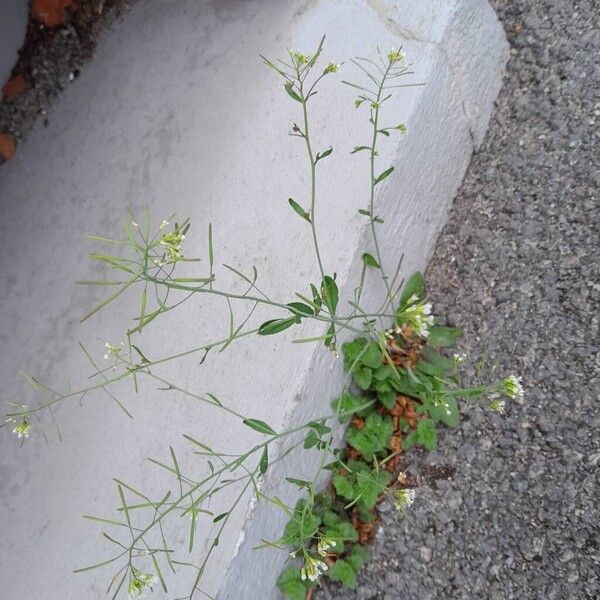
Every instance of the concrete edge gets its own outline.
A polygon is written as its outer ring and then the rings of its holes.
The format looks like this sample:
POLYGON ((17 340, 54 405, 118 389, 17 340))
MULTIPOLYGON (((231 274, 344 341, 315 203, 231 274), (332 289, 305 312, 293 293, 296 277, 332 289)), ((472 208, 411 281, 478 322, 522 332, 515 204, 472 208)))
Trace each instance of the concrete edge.
MULTIPOLYGON (((392 27, 401 41, 408 38, 433 46, 439 54, 437 80, 428 86, 419 109, 409 125, 409 130, 419 131, 419 136, 408 137, 408 147, 400 142, 395 157, 396 169, 404 178, 396 178, 381 189, 377 201, 379 214, 385 215, 386 227, 380 241, 384 250, 397 247, 399 238, 406 251, 402 271, 404 276, 418 269, 424 269, 433 251, 437 236, 445 222, 453 199, 468 167, 472 153, 482 143, 501 84, 508 55, 508 45, 499 21, 487 0, 459 0, 440 40, 421 38, 401 27, 369 2, 388 27, 392 27), (422 157, 427 159, 427 171, 434 179, 413 174, 423 170, 422 157), (438 138, 437 124, 453 134, 438 138), (446 105, 445 119, 438 123, 439 107, 446 105), (487 75, 482 85, 482 72, 487 75)), ((281 535, 286 519, 281 511, 264 502, 251 502, 227 575, 218 594, 219 599, 262 598, 278 598, 275 582, 286 561, 286 554, 268 550, 253 550, 261 539, 275 539, 281 535)), ((306 377, 289 423, 302 423, 319 414, 339 392, 343 374, 340 362, 333 364, 329 356, 316 350, 311 361, 310 377, 306 377)), ((294 461, 287 459, 277 465, 263 483, 263 491, 278 495, 293 504, 289 486, 282 485, 283 477, 294 471, 294 461)), ((367 227, 355 251, 350 270, 355 273, 360 267, 362 254, 368 246, 367 227)), ((370 303, 376 303, 380 290, 375 287, 370 290, 370 303)))

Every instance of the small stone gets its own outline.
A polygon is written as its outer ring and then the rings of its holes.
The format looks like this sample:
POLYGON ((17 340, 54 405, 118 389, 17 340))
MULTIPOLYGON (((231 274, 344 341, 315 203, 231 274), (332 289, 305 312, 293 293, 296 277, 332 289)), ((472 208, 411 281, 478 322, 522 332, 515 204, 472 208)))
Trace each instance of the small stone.
POLYGON ((429 548, 425 546, 421 546, 419 550, 420 555, 423 562, 429 563, 431 561, 432 555, 432 550, 429 548))

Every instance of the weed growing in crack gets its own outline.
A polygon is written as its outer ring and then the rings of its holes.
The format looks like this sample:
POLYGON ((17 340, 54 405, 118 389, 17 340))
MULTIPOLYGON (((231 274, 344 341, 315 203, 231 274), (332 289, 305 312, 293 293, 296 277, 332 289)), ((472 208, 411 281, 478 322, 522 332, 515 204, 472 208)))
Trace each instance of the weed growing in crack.
POLYGON ((361 567, 370 558, 363 545, 372 536, 377 518, 375 506, 381 497, 389 497, 402 516, 417 499, 412 479, 400 469, 402 450, 418 445, 435 449, 439 424, 455 428, 459 421, 458 399, 489 396, 492 410, 504 411, 502 395, 519 400, 523 394, 520 381, 514 376, 465 389, 459 377, 460 357, 447 358, 441 350, 455 343, 461 331, 440 325, 426 301, 422 276, 417 272, 404 285, 400 278, 401 260, 392 277, 386 272, 377 230, 384 222, 376 213, 375 190, 393 174, 394 167, 377 163, 380 141, 408 132, 405 123, 382 126, 383 111, 395 88, 407 86, 399 80, 410 72, 403 53, 394 49, 373 59, 357 58, 350 60, 366 80, 361 83, 343 81, 358 92, 354 107, 367 111, 370 133, 369 144, 355 146, 352 153, 366 156, 370 191, 366 203, 357 212, 367 219, 371 248, 362 254, 362 268, 351 299, 342 297, 334 270, 320 249, 319 232, 328 225, 319 218, 317 184, 320 163, 333 153, 333 148, 315 149, 310 127, 310 112, 320 81, 338 73, 342 65, 332 62, 319 66, 324 41, 309 55, 293 49, 283 60, 261 59, 283 80, 283 89, 298 111, 291 133, 304 144, 310 181, 307 204, 288 198, 290 209, 305 222, 315 257, 315 273, 303 292, 287 292, 275 299, 258 288, 258 271, 223 265, 244 287, 243 292, 218 287, 219 273, 215 265, 212 226, 207 231, 206 271, 194 277, 180 275, 181 266, 197 262, 185 252, 190 221, 177 222, 173 215, 154 228, 148 210, 141 220, 132 212, 124 225, 124 239, 91 236, 95 241, 113 249, 110 253, 92 253, 89 257, 111 269, 115 278, 78 282, 109 288, 108 296, 83 317, 84 321, 133 290, 139 290, 139 311, 121 343, 107 343, 103 351, 106 362, 101 364, 86 347, 80 347, 93 372, 90 386, 61 393, 31 376, 25 376, 39 398, 35 405, 11 405, 4 422, 22 441, 36 431, 44 432, 44 421, 56 425, 52 410, 56 405, 102 391, 130 417, 126 405, 116 395, 117 384, 130 379, 136 388, 141 379, 227 414, 233 423, 264 436, 242 452, 213 449, 196 436, 183 435, 190 447, 206 462, 204 476, 185 473, 173 448, 169 446, 168 461, 150 461, 172 478, 173 486, 157 496, 115 479, 119 503, 115 518, 85 516, 112 531, 103 535, 114 550, 106 559, 77 571, 106 567, 113 570, 108 591, 114 599, 122 592, 135 599, 159 586, 167 592, 167 576, 192 571, 188 597, 213 597, 203 587, 204 576, 234 513, 250 494, 284 512, 289 520, 279 540, 264 542, 262 547, 283 551, 291 562, 279 577, 278 586, 290 599, 301 600, 323 575, 352 588, 361 567), (340 346, 347 375, 330 412, 282 432, 252 414, 243 414, 211 393, 200 394, 162 375, 159 366, 196 355, 202 364, 209 353, 220 352, 244 337, 268 337, 310 322, 319 323, 322 334, 295 342, 322 344, 336 361, 340 346), (176 354, 150 359, 135 340, 160 317, 191 301, 200 301, 205 297, 222 300, 230 315, 228 334, 176 354), (290 474, 285 479, 301 498, 293 507, 263 490, 264 477, 291 452, 318 452, 317 466, 310 480, 290 474), (380 278, 386 291, 380 309, 371 314, 361 304, 362 294, 372 275, 380 278), (171 536, 169 526, 184 517, 189 526, 185 548, 178 548, 178 536, 171 536), (345 448, 335 447, 336 421, 347 424, 345 448), (273 312, 272 318, 260 324, 252 318, 259 305, 273 312), (213 531, 211 539, 199 549, 195 536, 199 528, 213 531), (330 488, 322 490, 323 473, 330 475, 330 488), (237 317, 233 307, 243 307, 243 316, 237 317), (223 505, 224 490, 233 499, 223 505))

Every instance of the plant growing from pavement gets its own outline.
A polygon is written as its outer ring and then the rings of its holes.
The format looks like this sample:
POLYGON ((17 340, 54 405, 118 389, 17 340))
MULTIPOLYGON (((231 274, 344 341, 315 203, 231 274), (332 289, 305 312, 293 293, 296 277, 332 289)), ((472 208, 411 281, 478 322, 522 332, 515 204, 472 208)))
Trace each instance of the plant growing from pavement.
POLYGON ((458 399, 485 396, 493 410, 504 410, 503 396, 518 398, 523 392, 515 376, 466 388, 460 383, 460 355, 449 359, 439 350, 454 343, 461 331, 440 325, 425 300, 423 278, 417 272, 404 285, 400 278, 400 262, 392 277, 384 269, 377 229, 384 224, 375 211, 375 189, 393 173, 393 166, 378 165, 378 146, 387 136, 406 134, 406 125, 381 126, 382 111, 401 78, 410 73, 403 54, 394 49, 373 59, 351 59, 364 77, 363 83, 343 82, 359 92, 354 107, 365 111, 372 131, 369 144, 356 146, 352 152, 366 157, 369 194, 366 206, 357 210, 368 221, 372 251, 363 253, 363 265, 352 299, 341 299, 335 272, 320 250, 318 210, 317 180, 319 163, 332 155, 332 148, 315 151, 309 127, 309 111, 321 80, 338 73, 341 65, 331 62, 319 68, 323 40, 311 55, 289 50, 285 60, 262 59, 282 79, 285 93, 295 104, 299 118, 290 132, 305 145, 310 185, 307 205, 290 198, 289 206, 306 225, 315 256, 316 279, 307 282, 306 290, 272 298, 257 286, 258 273, 254 266, 249 273, 228 265, 222 267, 246 286, 242 292, 218 288, 211 226, 207 233, 207 270, 199 276, 180 276, 180 267, 195 262, 183 253, 190 223, 169 218, 153 228, 148 210, 140 220, 133 212, 124 226, 123 240, 93 236, 95 241, 117 249, 115 254, 94 253, 90 256, 119 274, 120 278, 82 283, 109 287, 111 293, 85 316, 86 320, 133 289, 140 289, 140 310, 123 343, 105 343, 103 367, 87 348, 80 348, 93 370, 91 385, 61 393, 31 376, 26 377, 40 398, 35 405, 12 404, 4 422, 22 440, 36 430, 44 432, 44 421, 55 424, 52 407, 102 390, 131 416, 114 390, 121 381, 146 379, 168 390, 227 413, 232 420, 261 434, 263 439, 242 452, 216 451, 201 440, 201 432, 183 437, 206 462, 206 474, 199 478, 183 472, 172 446, 167 461, 151 461, 173 478, 173 487, 156 496, 115 479, 119 502, 116 518, 85 516, 114 530, 104 534, 114 551, 102 562, 77 570, 82 571, 104 567, 113 569, 108 591, 115 598, 125 590, 135 599, 159 584, 166 592, 168 575, 185 568, 194 572, 188 598, 210 594, 201 588, 204 575, 233 513, 249 493, 283 511, 290 519, 280 539, 263 544, 289 554, 293 563, 284 570, 277 584, 288 597, 299 600, 324 574, 351 587, 369 554, 362 545, 376 517, 374 507, 380 496, 389 496, 402 516, 415 500, 415 490, 408 475, 398 471, 401 450, 418 444, 430 449, 436 446, 438 425, 456 426, 459 420, 458 399), (347 375, 330 411, 285 431, 277 431, 265 421, 240 412, 211 393, 199 394, 159 374, 157 366, 195 355, 203 361, 209 353, 224 350, 239 339, 251 336, 268 337, 310 321, 322 325, 321 335, 295 341, 320 344, 337 361, 340 336, 354 338, 340 346, 347 375), (229 333, 222 338, 160 358, 149 359, 135 339, 162 316, 191 301, 201 301, 206 296, 222 299, 230 311, 229 333), (301 498, 294 507, 263 491, 262 481, 273 465, 292 452, 318 452, 317 466, 311 479, 299 479, 290 472, 286 483, 299 489, 301 498), (386 291, 380 310, 371 314, 361 307, 362 292, 372 276, 380 276, 386 291), (176 548, 177 538, 169 539, 169 525, 184 516, 190 519, 185 549, 176 548), (217 531, 204 552, 195 547, 196 528, 209 525, 217 531), (334 425, 338 421, 349 424, 345 434, 346 448, 335 447, 334 425), (274 317, 259 325, 251 319, 258 305, 271 308, 274 317), (234 501, 219 507, 221 491, 235 489, 234 501), (331 474, 330 491, 322 491, 323 473, 331 474), (236 321, 233 304, 245 307, 244 317, 236 321))

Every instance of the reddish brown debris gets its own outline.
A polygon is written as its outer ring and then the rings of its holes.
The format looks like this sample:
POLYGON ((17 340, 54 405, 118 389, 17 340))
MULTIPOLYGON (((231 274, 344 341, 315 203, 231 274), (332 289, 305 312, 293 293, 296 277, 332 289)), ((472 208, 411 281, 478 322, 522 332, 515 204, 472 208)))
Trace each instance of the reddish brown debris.
POLYGON ((16 142, 13 136, 7 133, 2 133, 0 136, 0 155, 3 159, 8 160, 12 159, 16 151, 16 142))
POLYGON ((9 100, 17 96, 22 93, 29 88, 29 83, 23 75, 17 75, 6 82, 2 89, 3 94, 4 98, 9 100))
POLYGON ((361 417, 354 416, 352 420, 352 425, 357 429, 362 429, 364 426, 364 421, 361 417))
POLYGON ((69 10, 73 5, 75 0, 33 0, 31 6, 31 15, 34 20, 48 27, 57 27, 63 25, 68 21, 69 15, 69 10))
POLYGON ((372 522, 366 523, 360 520, 357 509, 353 509, 351 520, 353 526, 358 532, 358 544, 364 545, 371 542, 376 532, 380 520, 376 517, 372 522))
MULTIPOLYGON (((391 361, 394 365, 405 368, 414 368, 421 357, 421 349, 425 343, 423 338, 415 336, 410 328, 406 325, 401 328, 400 336, 403 342, 401 346, 398 342, 401 341, 393 338, 387 341, 388 350, 390 354, 391 361)), ((386 356, 386 362, 390 363, 386 356)))

